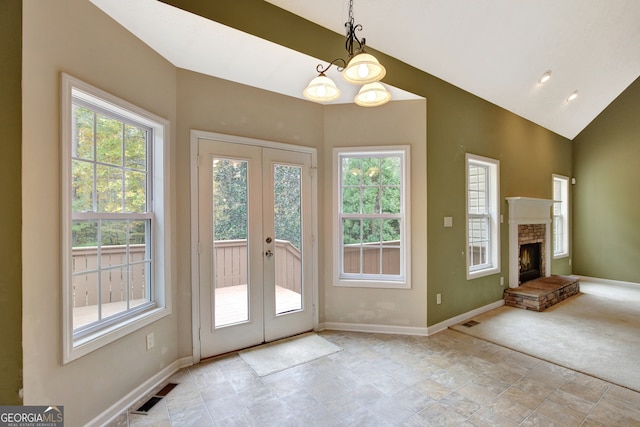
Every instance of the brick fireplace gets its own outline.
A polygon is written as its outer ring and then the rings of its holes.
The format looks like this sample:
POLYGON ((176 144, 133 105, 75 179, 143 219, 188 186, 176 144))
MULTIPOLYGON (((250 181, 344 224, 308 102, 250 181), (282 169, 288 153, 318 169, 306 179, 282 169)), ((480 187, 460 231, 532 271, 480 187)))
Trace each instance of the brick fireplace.
MULTIPOLYGON (((552 219, 551 212, 552 200, 523 197, 508 197, 509 211, 509 286, 514 289, 521 284, 522 280, 520 273, 524 270, 520 251, 522 245, 540 244, 539 249, 539 273, 537 277, 547 277, 551 275, 550 269, 551 265, 551 225, 552 219)), ((525 281, 529 280, 528 276, 524 276, 525 281)))
POLYGON ((546 239, 546 234, 547 224, 518 224, 518 280, 519 284, 540 277, 545 277, 546 267, 547 261, 544 256, 547 244, 546 239))

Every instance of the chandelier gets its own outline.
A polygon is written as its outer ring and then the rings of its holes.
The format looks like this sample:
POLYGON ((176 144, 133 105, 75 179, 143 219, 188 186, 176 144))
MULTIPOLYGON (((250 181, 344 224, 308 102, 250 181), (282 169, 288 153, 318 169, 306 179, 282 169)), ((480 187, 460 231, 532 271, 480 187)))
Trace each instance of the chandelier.
POLYGON ((365 38, 359 39, 356 35, 356 31, 362 31, 362 25, 355 23, 353 15, 353 0, 349 0, 349 20, 345 23, 346 33, 345 47, 347 52, 347 60, 340 58, 335 59, 325 67, 320 63, 315 70, 320 74, 312 80, 303 91, 305 98, 315 102, 323 103, 332 101, 340 97, 341 92, 333 80, 325 75, 331 66, 335 65, 345 81, 352 84, 363 85, 354 100, 357 105, 368 107, 383 105, 391 99, 391 95, 379 81, 385 76, 386 70, 374 56, 365 52, 365 38))

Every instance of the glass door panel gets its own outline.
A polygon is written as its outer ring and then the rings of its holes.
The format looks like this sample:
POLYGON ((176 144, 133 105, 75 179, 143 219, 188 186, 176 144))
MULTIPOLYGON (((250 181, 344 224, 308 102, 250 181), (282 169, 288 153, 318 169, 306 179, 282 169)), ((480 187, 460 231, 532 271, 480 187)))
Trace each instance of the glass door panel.
POLYGON ((264 230, 263 251, 266 255, 264 259, 264 319, 265 341, 270 341, 308 331, 313 328, 313 275, 312 210, 312 179, 311 154, 270 148, 263 148, 263 194, 264 230))
POLYGON ((259 344, 264 341, 263 315, 262 221, 262 148, 204 139, 199 139, 197 172, 198 202, 196 207, 198 214, 198 251, 197 262, 199 287, 198 292, 200 325, 198 330, 201 357, 208 357, 259 344))
POLYGON ((217 328, 248 321, 249 315, 248 254, 247 250, 248 234, 248 183, 247 179, 248 161, 212 157, 213 183, 212 211, 213 215, 213 246, 214 296, 215 328, 217 328))
POLYGON ((274 192, 274 205, 273 214, 276 245, 275 264, 275 283, 276 315, 296 311, 302 309, 302 210, 301 179, 301 167, 275 164, 273 168, 274 192))

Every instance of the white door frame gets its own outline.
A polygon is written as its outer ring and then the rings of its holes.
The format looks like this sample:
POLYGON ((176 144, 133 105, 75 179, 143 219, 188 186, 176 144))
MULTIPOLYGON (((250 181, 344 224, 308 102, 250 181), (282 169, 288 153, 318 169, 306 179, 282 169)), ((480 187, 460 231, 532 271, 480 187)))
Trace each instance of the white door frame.
POLYGON ((311 181, 312 192, 311 196, 312 250, 312 278, 311 289, 313 301, 313 329, 317 330, 319 322, 318 303, 318 273, 317 210, 317 150, 313 148, 257 139, 236 136, 197 130, 190 130, 190 175, 191 219, 191 260, 192 322, 193 364, 199 363, 201 354, 200 335, 200 296, 198 232, 199 223, 198 216, 199 208, 198 185, 198 139, 206 139, 216 141, 248 145, 292 151, 310 154, 313 177, 311 181))

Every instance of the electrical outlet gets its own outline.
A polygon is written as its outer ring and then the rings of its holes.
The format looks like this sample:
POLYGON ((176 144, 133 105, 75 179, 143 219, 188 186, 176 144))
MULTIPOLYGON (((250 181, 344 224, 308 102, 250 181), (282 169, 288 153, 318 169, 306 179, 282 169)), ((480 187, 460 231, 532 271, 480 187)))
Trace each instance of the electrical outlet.
POLYGON ((149 350, 154 347, 154 335, 155 334, 151 333, 146 336, 146 344, 147 350, 149 350))
POLYGON ((442 300, 441 299, 441 295, 439 292, 436 296, 436 300, 437 304, 441 304, 442 300))
POLYGON ((504 284, 504 277, 500 277, 500 286, 502 286, 503 288, 504 284))

